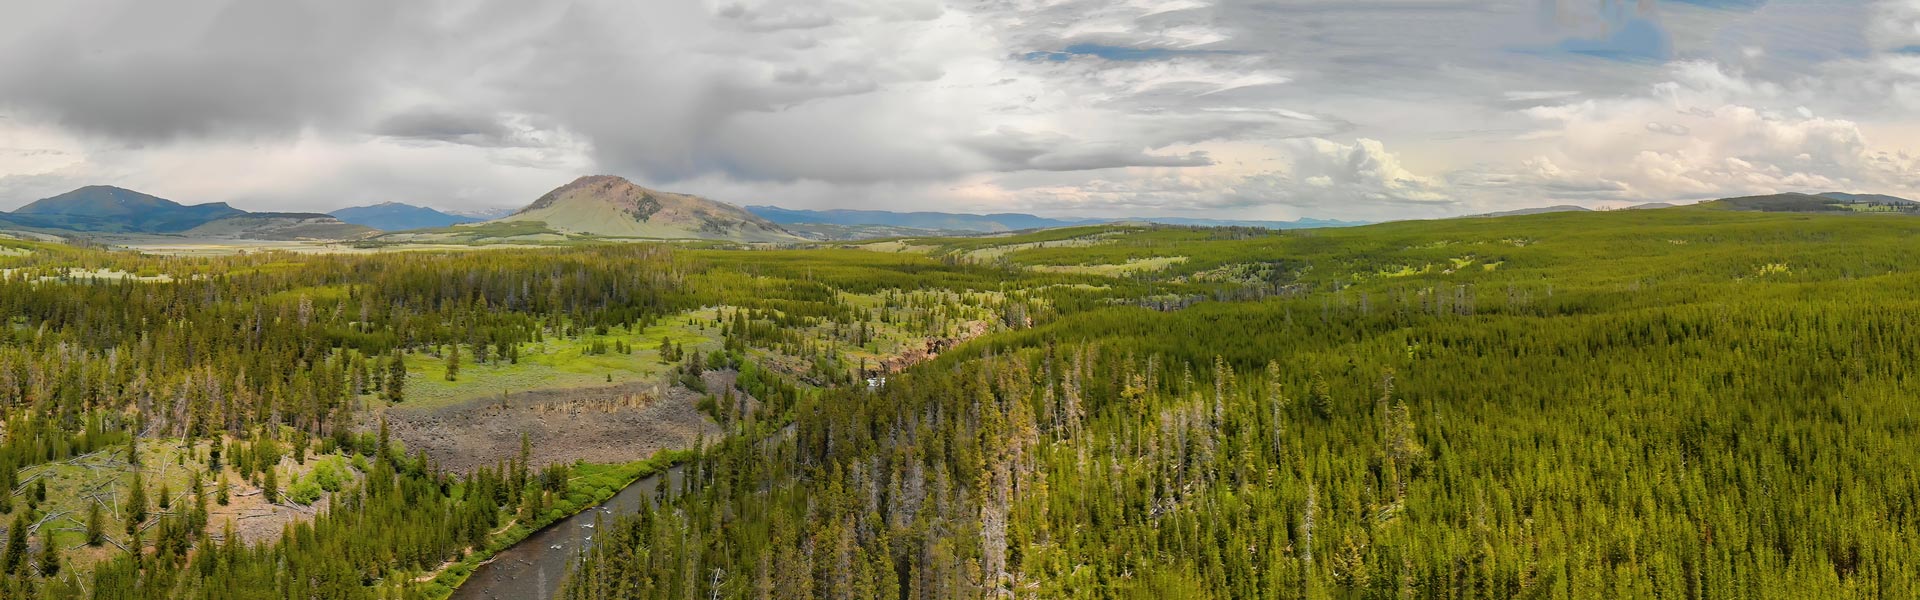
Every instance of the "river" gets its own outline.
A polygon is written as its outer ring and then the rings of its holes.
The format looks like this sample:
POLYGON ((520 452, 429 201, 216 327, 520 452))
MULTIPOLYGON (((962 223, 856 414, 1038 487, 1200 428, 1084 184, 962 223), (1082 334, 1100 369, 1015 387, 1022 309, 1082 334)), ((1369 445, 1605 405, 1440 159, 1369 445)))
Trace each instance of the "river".
POLYGON ((548 600, 556 594, 570 564, 582 548, 590 546, 596 531, 592 526, 598 516, 604 526, 610 526, 616 518, 637 513, 643 502, 651 503, 656 490, 664 480, 678 486, 682 478, 682 467, 673 467, 666 472, 635 481, 606 502, 549 526, 494 556, 491 561, 478 567, 469 579, 452 594, 451 600, 548 600))

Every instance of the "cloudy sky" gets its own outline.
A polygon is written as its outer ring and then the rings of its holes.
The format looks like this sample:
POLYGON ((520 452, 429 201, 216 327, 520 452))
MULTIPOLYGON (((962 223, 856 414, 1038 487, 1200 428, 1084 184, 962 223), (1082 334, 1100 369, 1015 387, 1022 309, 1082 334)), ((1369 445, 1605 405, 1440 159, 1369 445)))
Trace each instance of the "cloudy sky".
POLYGON ((245 209, 324 210, 393 200, 452 209, 517 206, 583 173, 619 174, 646 185, 734 202, 795 207, 1031 212, 1045 215, 1383 219, 1428 217, 1567 203, 1599 207, 1783 191, 1855 191, 1920 195, 1920 0, 576 0, 277 0, 0 0, 0 209, 89 184, 115 184, 187 202, 227 201, 245 209))

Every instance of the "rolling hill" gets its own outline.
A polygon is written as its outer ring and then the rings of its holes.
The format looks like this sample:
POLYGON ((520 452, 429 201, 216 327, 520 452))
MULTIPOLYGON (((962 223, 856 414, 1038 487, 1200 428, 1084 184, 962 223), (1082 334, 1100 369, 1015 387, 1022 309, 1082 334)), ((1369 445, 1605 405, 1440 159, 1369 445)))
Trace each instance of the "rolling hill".
POLYGON ((1768 212, 1851 212, 1844 201, 1823 195, 1795 193, 1783 193, 1777 194, 1728 198, 1702 203, 1708 207, 1729 210, 1768 212))
POLYGON ((700 239, 751 242, 791 242, 804 240, 778 225, 735 206, 695 196, 651 190, 616 176, 587 176, 547 193, 525 208, 494 223, 539 222, 558 232, 609 237, 669 239, 700 239))
MULTIPOLYGON (((1863 194, 1838 192, 1810 193, 1789 193, 1782 193, 1726 198, 1701 202, 1697 206, 1716 209, 1761 212, 1844 212, 1894 214, 1920 214, 1920 202, 1883 194, 1863 194)), ((1588 212, 1594 210, 1576 205, 1556 205, 1471 215, 1475 217, 1500 217, 1565 212, 1588 212)), ((1642 210, 1671 208, 1679 205, 1666 202, 1649 202, 1625 207, 1619 210, 1642 210)))
POLYGON ((314 213, 245 213, 208 222, 181 233, 185 237, 197 238, 284 241, 321 240, 348 240, 364 238, 377 234, 378 230, 362 225, 346 223, 330 215, 314 213))
POLYGON ((1861 204, 1897 206, 1916 206, 1920 204, 1912 200, 1881 194, 1861 194, 1838 192, 1827 192, 1819 194, 1819 196, 1853 204, 1861 204))
POLYGON ((119 187, 98 185, 83 187, 66 193, 36 201, 9 213, 0 213, 0 224, 11 225, 44 235, 156 235, 225 240, 265 240, 276 241, 361 239, 377 233, 373 228, 344 222, 330 215, 310 213, 247 212, 220 202, 190 205, 119 187))
POLYGON ((346 223, 360 225, 384 231, 397 231, 445 227, 460 224, 478 222, 485 220, 481 218, 451 214, 431 208, 395 202, 387 202, 381 204, 340 209, 328 214, 346 223))

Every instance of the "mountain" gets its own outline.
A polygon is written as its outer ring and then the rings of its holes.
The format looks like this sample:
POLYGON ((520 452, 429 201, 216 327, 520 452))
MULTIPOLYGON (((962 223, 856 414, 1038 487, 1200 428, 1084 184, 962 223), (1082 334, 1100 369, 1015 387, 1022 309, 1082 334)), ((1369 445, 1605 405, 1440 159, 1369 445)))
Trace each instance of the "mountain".
POLYGON ((799 236, 815 241, 850 241, 912 237, 964 237, 982 235, 983 232, 967 230, 943 230, 884 225, 854 225, 800 223, 796 224, 782 224, 783 228, 799 236))
POLYGON ((485 221, 497 219, 512 215, 519 209, 507 207, 491 207, 489 208, 477 208, 461 209, 442 211, 447 214, 460 217, 468 217, 480 221, 485 221))
POLYGON ((1860 194, 1837 192, 1825 192, 1817 195, 1823 197, 1838 200, 1845 203, 1872 204, 1899 206, 1911 206, 1920 204, 1912 200, 1881 194, 1860 194))
POLYGON ((1065 219, 1049 218, 1017 213, 974 214, 931 212, 901 212, 870 210, 811 210, 789 209, 772 206, 748 206, 747 210, 770 221, 784 225, 816 225, 897 228, 941 232, 997 233, 1011 231, 1110 223, 1148 223, 1197 226, 1232 226, 1286 229, 1351 226, 1365 223, 1330 220, 1304 219, 1291 221, 1228 220, 1168 217, 1152 217, 1065 219))
POLYGON ((1558 205, 1554 206, 1527 208, 1473 215, 1475 217, 1497 217, 1514 216, 1568 212, 1590 212, 1590 209, 1573 205, 1558 205))
POLYGON ((5 215, 5 220, 27 226, 89 232, 138 233, 173 233, 182 232, 218 219, 247 213, 223 203, 211 203, 188 206, 163 198, 112 186, 87 186, 66 193, 36 201, 5 215))
POLYGON ((540 222, 559 232, 615 237, 674 239, 703 239, 754 242, 786 242, 803 240, 771 222, 735 206, 695 196, 649 190, 616 176, 587 176, 553 190, 519 211, 494 222, 540 222))
POLYGON ((1767 212, 1852 212, 1842 202, 1826 196, 1800 193, 1783 193, 1767 195, 1728 198, 1702 203, 1703 206, 1728 210, 1767 212))
POLYGON ((346 240, 364 238, 380 233, 375 229, 362 225, 346 223, 330 215, 314 213, 246 213, 211 221, 181 233, 186 237, 204 238, 285 241, 318 240, 346 240))
POLYGON ((329 214, 346 223, 361 225, 384 231, 394 231, 446 227, 459 224, 478 222, 486 219, 451 214, 430 208, 395 202, 387 202, 378 205, 354 207, 337 210, 329 214))
MULTIPOLYGON (((1370 224, 1366 222, 1305 218, 1289 221, 1249 220, 1237 220, 1167 217, 1148 217, 1144 218, 1125 219, 1124 221, 1142 222, 1158 224, 1209 227, 1247 227, 1271 229, 1301 229, 1356 226, 1370 224)), ((1093 223, 1114 222, 1106 220, 1090 220, 1082 223, 1093 223)))
POLYGON ((1920 202, 1882 194, 1862 194, 1838 192, 1826 192, 1817 194, 1795 193, 1784 193, 1723 199, 1702 203, 1703 206, 1731 210, 1770 212, 1850 212, 1880 214, 1920 214, 1920 202))
MULTIPOLYGON (((1863 194, 1836 192, 1826 192, 1817 194, 1797 193, 1783 193, 1718 199, 1699 203, 1697 206, 1727 210, 1762 212, 1850 212, 1873 213, 1920 213, 1920 202, 1882 194, 1863 194)), ((1566 212, 1585 212, 1591 209, 1571 205, 1528 208, 1476 215, 1471 215, 1477 217, 1491 217, 1566 212)), ((1670 208, 1678 205, 1666 202, 1650 202, 1622 208, 1622 210, 1640 210, 1670 208)))
POLYGON ((933 212, 899 212, 872 210, 800 210, 769 206, 747 206, 747 211, 778 224, 800 224, 903 227, 924 230, 961 231, 991 233, 1028 229, 1052 228, 1082 224, 1086 221, 1053 219, 1024 214, 1006 213, 982 215, 933 212))
POLYGON ((36 201, 9 213, 0 214, 0 222, 27 227, 49 234, 89 233, 94 234, 164 234, 198 238, 264 240, 335 240, 363 238, 378 232, 365 226, 346 223, 330 215, 307 213, 253 213, 234 208, 224 203, 187 205, 151 195, 112 186, 87 186, 66 193, 36 201))

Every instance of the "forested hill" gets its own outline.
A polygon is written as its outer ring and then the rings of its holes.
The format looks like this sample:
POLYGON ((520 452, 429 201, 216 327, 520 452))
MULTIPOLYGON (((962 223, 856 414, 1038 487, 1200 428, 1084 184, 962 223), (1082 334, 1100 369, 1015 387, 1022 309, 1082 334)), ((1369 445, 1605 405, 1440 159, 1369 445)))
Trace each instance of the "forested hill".
MULTIPOLYGON (((1032 240, 995 260, 1021 270, 1143 265, 1122 278, 1176 284, 1236 281, 1243 296, 1216 287, 1211 298, 1275 296, 1239 302, 1160 302, 1080 311, 963 347, 876 389, 834 391, 796 405, 792 434, 768 427, 734 436, 694 466, 678 497, 607 532, 567 585, 565 598, 1001 598, 1901 598, 1917 593, 1920 543, 1910 400, 1920 262, 1901 250, 1920 225, 1907 220, 1671 209, 1399 224, 1285 235, 1163 229, 1032 240)), ((964 257, 965 242, 921 251, 964 257)))
POLYGON ((595 544, 558 589, 562 598, 1910 598, 1920 591, 1919 451, 1911 444, 1920 260, 1908 251, 1920 221, 1869 215, 1749 212, 1691 207, 1398 223, 1321 231, 1099 225, 987 238, 919 238, 780 249, 651 244, 370 253, 165 257, 0 239, 0 305, 14 324, 0 340, 0 403, 8 420, 0 448, 0 598, 445 598, 487 556, 672 460, 686 459, 679 484, 660 487, 659 507, 594 527, 595 544), (676 402, 717 435, 701 453, 668 452, 649 462, 546 461, 525 426, 570 415, 601 422, 632 404, 676 402), (388 426, 410 411, 430 416, 437 435, 525 440, 493 461, 451 456, 388 426), (530 381, 567 382, 553 403, 529 406, 504 389, 530 381), (440 418, 464 408, 522 419, 500 428, 440 418), (672 387, 685 393, 640 397, 622 385, 672 387), (577 400, 595 388, 623 393, 604 403, 577 400))

